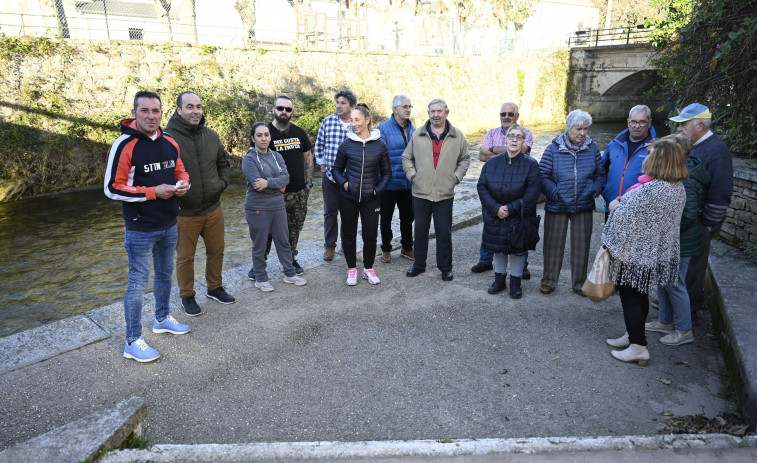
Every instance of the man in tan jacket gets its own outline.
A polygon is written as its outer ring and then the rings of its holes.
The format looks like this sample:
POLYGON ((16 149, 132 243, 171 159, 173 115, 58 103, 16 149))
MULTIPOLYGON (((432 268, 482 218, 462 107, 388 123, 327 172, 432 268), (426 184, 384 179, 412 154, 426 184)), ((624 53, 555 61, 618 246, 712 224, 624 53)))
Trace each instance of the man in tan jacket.
POLYGON ((413 207, 414 211, 415 256, 416 260, 412 268, 405 274, 410 278, 425 272, 427 255, 430 223, 433 216, 436 235, 436 247, 437 267, 441 270, 444 282, 453 280, 452 265, 452 247, 451 234, 454 191, 455 186, 462 180, 470 164, 470 156, 467 143, 462 132, 447 121, 449 110, 445 101, 441 99, 433 99, 428 106, 429 120, 415 132, 403 154, 403 170, 412 184, 413 207))

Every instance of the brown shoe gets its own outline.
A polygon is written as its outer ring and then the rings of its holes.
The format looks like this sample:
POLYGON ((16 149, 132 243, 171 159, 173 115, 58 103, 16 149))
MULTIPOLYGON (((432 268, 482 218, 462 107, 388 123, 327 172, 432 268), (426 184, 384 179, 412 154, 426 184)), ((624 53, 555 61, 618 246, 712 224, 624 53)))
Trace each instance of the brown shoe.
POLYGON ((323 259, 327 261, 332 261, 335 255, 335 247, 325 247, 325 249, 323 255, 323 259))
POLYGON ((544 294, 549 294, 554 291, 554 288, 549 286, 545 284, 541 284, 540 287, 540 292, 544 294))
POLYGON ((404 250, 401 250, 400 256, 408 259, 412 261, 414 261, 415 260, 414 253, 412 250, 407 250, 407 251, 403 249, 404 250))
POLYGON ((380 260, 385 263, 391 263, 392 261, 391 252, 382 252, 382 254, 380 260))

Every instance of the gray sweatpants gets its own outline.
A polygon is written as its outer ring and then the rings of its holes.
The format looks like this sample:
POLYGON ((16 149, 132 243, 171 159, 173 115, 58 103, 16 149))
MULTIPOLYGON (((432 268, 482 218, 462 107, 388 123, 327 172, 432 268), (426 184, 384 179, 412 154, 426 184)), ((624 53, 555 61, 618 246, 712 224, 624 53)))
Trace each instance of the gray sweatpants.
POLYGON ((267 263, 265 258, 268 234, 272 235, 277 254, 285 275, 290 277, 297 274, 293 266, 293 259, 289 242, 286 210, 282 208, 281 210, 269 211, 254 211, 246 210, 246 218, 252 243, 252 251, 253 269, 256 281, 267 282, 269 278, 266 270, 267 263))

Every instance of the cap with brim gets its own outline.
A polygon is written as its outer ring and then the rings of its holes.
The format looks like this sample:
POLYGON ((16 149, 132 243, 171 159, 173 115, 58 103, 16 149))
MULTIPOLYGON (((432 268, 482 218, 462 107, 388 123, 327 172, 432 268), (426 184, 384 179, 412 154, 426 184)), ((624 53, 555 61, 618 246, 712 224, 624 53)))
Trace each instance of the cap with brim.
POLYGON ((677 116, 671 117, 669 119, 676 122, 684 122, 693 119, 711 119, 711 113, 709 109, 705 106, 696 102, 685 107, 677 116))

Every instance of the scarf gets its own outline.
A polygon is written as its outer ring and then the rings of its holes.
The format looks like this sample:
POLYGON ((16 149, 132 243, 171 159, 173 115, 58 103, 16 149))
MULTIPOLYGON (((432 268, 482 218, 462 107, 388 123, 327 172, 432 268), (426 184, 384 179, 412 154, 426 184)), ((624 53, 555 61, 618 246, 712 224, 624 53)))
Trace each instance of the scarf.
POLYGON ((602 234, 602 242, 611 254, 610 279, 614 283, 632 287, 636 290, 647 294, 660 285, 676 284, 680 257, 680 222, 686 199, 685 190, 681 182, 672 183, 659 180, 652 180, 625 194, 620 203, 610 214, 602 234))
POLYGON ((593 140, 587 135, 584 141, 580 145, 576 145, 571 142, 569 138, 567 133, 561 133, 555 140, 561 152, 569 152, 575 155, 577 152, 581 151, 586 150, 593 140))

